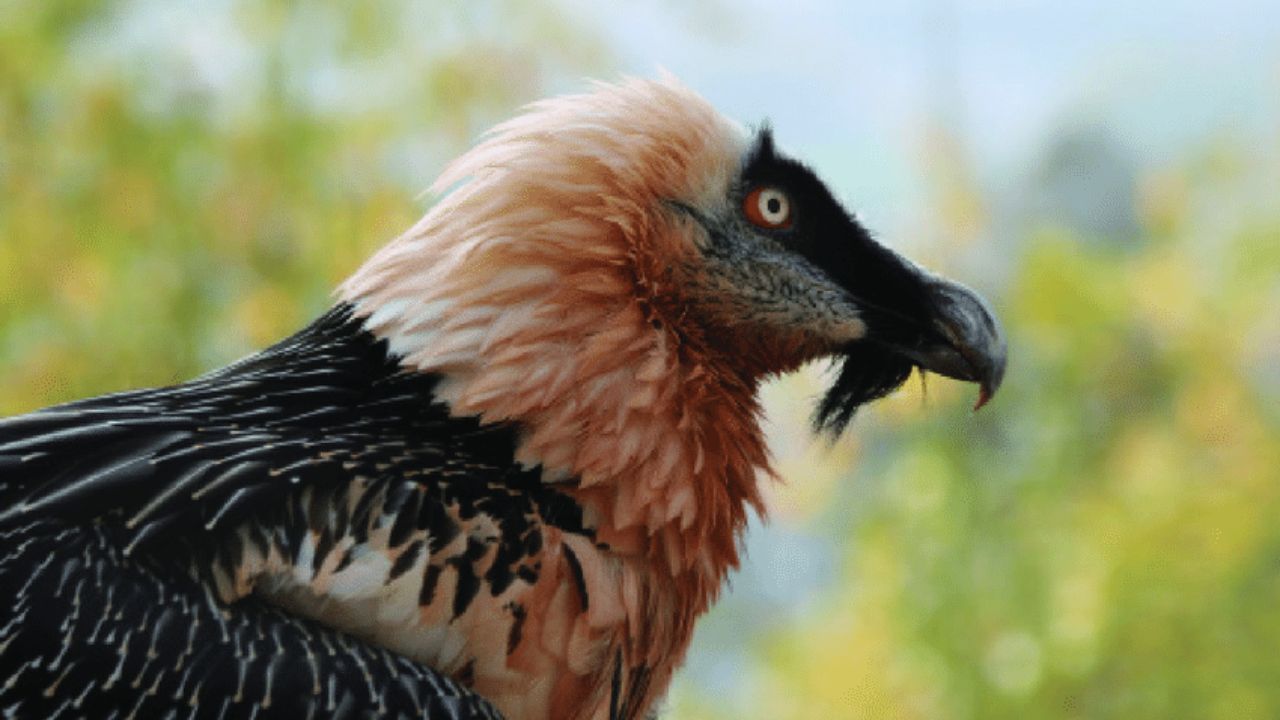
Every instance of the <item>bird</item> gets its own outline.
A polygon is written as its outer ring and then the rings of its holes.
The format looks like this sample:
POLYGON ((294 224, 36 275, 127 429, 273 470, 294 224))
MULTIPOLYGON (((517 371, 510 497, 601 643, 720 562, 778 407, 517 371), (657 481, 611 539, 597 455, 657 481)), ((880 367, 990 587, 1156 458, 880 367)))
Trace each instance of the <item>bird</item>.
POLYGON ((686 654, 696 621, 711 607, 738 562, 748 517, 765 512, 761 486, 772 475, 757 391, 763 381, 824 357, 832 363, 831 383, 815 406, 814 432, 842 434, 859 408, 895 390, 917 369, 977 384, 979 408, 1001 386, 1007 346, 995 312, 979 294, 918 265, 878 241, 809 167, 778 148, 770 125, 748 127, 728 119, 672 75, 605 82, 530 104, 448 165, 431 187, 437 199, 417 223, 374 253, 337 290, 331 307, 299 332, 238 362, 183 383, 80 400, 0 421, 0 704, 4 717, 390 717, 621 720, 652 717, 686 654))

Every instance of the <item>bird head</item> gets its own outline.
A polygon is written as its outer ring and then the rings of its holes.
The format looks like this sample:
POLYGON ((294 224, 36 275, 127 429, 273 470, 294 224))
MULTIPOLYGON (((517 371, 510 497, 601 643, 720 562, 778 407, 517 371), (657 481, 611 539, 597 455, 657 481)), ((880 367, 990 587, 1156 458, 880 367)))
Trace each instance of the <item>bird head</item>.
MULTIPOLYGON (((979 384, 979 407, 999 388, 1005 365, 1005 344, 997 321, 983 299, 964 287, 925 270, 875 240, 809 168, 777 150, 770 128, 749 132, 721 115, 670 77, 597 85, 592 92, 542 101, 489 133, 479 145, 449 166, 433 188, 444 197, 413 229, 378 253, 341 290, 407 365, 446 375, 442 391, 457 412, 519 422, 554 409, 571 385, 599 390, 570 404, 608 402, 611 377, 619 392, 644 395, 645 378, 693 366, 744 386, 822 356, 836 358, 840 369, 815 414, 816 426, 840 431, 860 406, 895 389, 917 368, 979 384)), ((639 408, 635 396, 622 404, 639 408)))

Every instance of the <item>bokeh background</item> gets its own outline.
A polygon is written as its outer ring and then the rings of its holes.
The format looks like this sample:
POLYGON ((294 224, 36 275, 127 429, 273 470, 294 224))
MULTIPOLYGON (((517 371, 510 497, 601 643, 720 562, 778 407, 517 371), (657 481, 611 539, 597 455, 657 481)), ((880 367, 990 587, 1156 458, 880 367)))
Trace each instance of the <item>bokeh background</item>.
POLYGON ((588 0, 287 3, 267 0, 73 2, 0 0, 0 414, 17 413, 85 395, 181 380, 228 362, 291 332, 325 307, 334 284, 430 206, 420 190, 485 128, 535 97, 583 88, 582 78, 672 72, 745 124, 771 119, 782 145, 814 166, 885 242, 985 292, 1005 319, 1012 349, 1007 385, 987 410, 972 414, 973 390, 939 378, 919 380, 859 417, 851 434, 833 443, 810 438, 806 421, 824 369, 817 367, 767 387, 772 442, 785 483, 770 487, 771 520, 752 526, 744 567, 702 627, 663 714, 670 718, 1280 718, 1280 5, 1268 0, 1144 3, 948 0, 598 4, 588 0))

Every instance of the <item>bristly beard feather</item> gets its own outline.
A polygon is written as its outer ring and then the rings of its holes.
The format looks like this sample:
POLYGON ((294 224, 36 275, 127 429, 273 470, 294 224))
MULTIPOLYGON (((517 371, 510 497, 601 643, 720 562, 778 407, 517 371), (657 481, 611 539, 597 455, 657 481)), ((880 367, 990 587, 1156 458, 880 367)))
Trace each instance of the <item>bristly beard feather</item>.
POLYGON ((885 396, 903 384, 909 377, 914 366, 912 362, 885 348, 863 342, 847 345, 838 357, 840 364, 839 374, 818 405, 813 417, 814 432, 829 433, 833 438, 844 431, 862 405, 885 396))

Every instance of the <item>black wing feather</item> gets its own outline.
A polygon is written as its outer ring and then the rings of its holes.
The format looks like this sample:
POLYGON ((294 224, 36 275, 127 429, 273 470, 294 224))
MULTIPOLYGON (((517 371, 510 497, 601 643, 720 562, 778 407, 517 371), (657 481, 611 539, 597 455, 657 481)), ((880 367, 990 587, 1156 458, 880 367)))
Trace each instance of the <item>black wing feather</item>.
POLYGON ((206 587, 185 577, 180 569, 150 560, 124 557, 113 528, 99 524, 84 528, 64 528, 46 520, 9 527, 0 563, 0 587, 8 621, 0 624, 0 704, 8 718, 122 717, 149 718, 500 718, 491 706, 456 683, 423 666, 248 598, 229 608, 222 607, 206 587))
MULTIPOLYGON (((233 564, 244 540, 229 527, 251 527, 248 543, 298 548, 308 513, 331 513, 342 504, 317 499, 344 488, 357 475, 374 490, 361 498, 400 492, 399 498, 359 505, 350 516, 326 518, 336 533, 367 528, 374 509, 430 523, 443 503, 500 515, 513 487, 544 516, 571 530, 582 531, 580 510, 541 483, 536 469, 522 469, 513 461, 514 431, 449 417, 447 409, 432 400, 435 377, 402 371, 383 343, 364 332, 348 307, 338 306, 297 335, 238 364, 178 386, 108 395, 0 421, 0 650, 0 706, 28 716, 95 715, 108 708, 138 717, 186 716, 333 717, 352 716, 497 717, 488 704, 431 670, 247 599, 221 607, 196 565, 233 564), (430 482, 433 503, 405 490, 404 477, 430 482), (181 657, 177 668, 146 660, 151 645, 166 648, 161 658, 181 657), (295 508, 301 487, 325 507, 295 508)), ((447 536, 448 518, 436 518, 447 536)))

